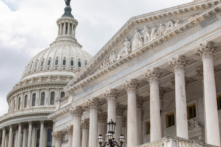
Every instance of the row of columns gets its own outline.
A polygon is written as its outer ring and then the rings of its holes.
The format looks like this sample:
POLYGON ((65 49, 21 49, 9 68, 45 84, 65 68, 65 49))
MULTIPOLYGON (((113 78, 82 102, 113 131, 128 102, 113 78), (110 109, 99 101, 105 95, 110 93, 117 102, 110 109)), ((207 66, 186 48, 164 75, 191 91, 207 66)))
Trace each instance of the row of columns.
POLYGON ((72 36, 75 37, 75 27, 73 23, 67 22, 69 23, 61 23, 57 26, 59 26, 58 33, 59 36, 67 35, 72 36), (66 30, 67 32, 67 33, 66 35, 66 30), (66 29, 67 26, 67 30, 66 29))
MULTIPOLYGON (((216 97, 216 89, 214 71, 213 58, 214 46, 212 42, 208 42, 200 45, 198 52, 202 56, 203 64, 204 85, 205 125, 205 129, 206 143, 213 145, 220 146, 220 133, 216 97)), ((186 103, 185 73, 184 69, 186 64, 184 56, 178 56, 172 59, 169 63, 174 70, 175 78, 175 95, 176 117, 176 131, 177 137, 189 139, 188 132, 187 110, 186 103)), ((127 92, 128 101, 127 102, 127 147, 134 147, 142 143, 140 129, 141 131, 141 111, 138 107, 137 87, 138 87, 137 81, 134 78, 125 82, 124 87, 127 92)), ((160 112, 161 108, 160 102, 159 79, 161 75, 160 69, 155 68, 150 69, 145 74, 149 82, 150 88, 150 118, 151 128, 150 141, 152 142, 163 138, 160 112)), ((89 133, 89 147, 97 147, 97 140, 98 132, 104 135, 104 129, 102 125, 98 123, 98 107, 103 103, 96 98, 89 101, 87 107, 90 113, 90 120, 89 124, 90 128, 89 133)), ((74 128, 72 147, 80 147, 80 143, 81 125, 81 117, 84 110, 80 105, 71 110, 71 112, 74 116, 74 121, 73 126, 74 128)), ((108 90, 104 95, 107 99, 107 106, 108 104, 107 113, 108 121, 112 120, 116 122, 116 120, 120 127, 121 123, 117 117, 116 90, 108 90)), ((115 133, 115 138, 118 138, 119 133, 115 133)), ((54 147, 61 147, 59 143, 54 147)), ((86 147, 86 145, 82 143, 83 147, 86 147)))
MULTIPOLYGON (((31 122, 30 121, 28 127, 25 125, 24 125, 21 123, 18 124, 18 128, 13 127, 15 126, 10 125, 9 127, 8 136, 6 133, 6 127, 2 129, 2 140, 1 147, 30 147, 35 146, 37 137, 36 135, 37 133, 37 127, 32 125, 34 124, 31 122), (23 131, 23 135, 22 133, 23 131)), ((44 138, 47 138, 47 125, 46 127, 44 121, 41 121, 40 124, 40 137, 39 141, 40 141, 39 145, 42 147, 46 146, 46 144, 47 140, 44 138)), ((54 145, 54 141, 52 138, 52 146, 54 145)), ((52 125, 48 126, 52 129, 53 129, 53 126, 52 125)))

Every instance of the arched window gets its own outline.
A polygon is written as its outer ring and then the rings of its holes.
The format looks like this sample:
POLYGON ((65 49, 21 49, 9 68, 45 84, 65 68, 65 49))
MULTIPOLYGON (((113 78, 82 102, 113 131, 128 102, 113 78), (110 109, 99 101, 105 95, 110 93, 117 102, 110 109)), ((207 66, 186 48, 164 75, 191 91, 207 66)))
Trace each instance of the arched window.
POLYGON ((40 129, 37 130, 36 143, 36 147, 40 147, 40 129))
POLYGON ((58 65, 58 59, 55 60, 55 65, 58 65))
POLYGON ((28 96, 26 94, 24 104, 24 108, 28 108, 27 107, 28 96))
POLYGON ((50 105, 54 105, 55 95, 55 93, 53 92, 51 92, 50 105))
POLYGON ((71 60, 71 66, 74 66, 74 62, 75 61, 71 60))
POLYGON ((48 67, 50 65, 51 61, 49 58, 48 63, 48 67))
POLYGON ((14 133, 13 136, 13 147, 16 147, 16 133, 14 133))
POLYGON ((47 132, 47 147, 52 147, 52 129, 48 129, 47 132))
POLYGON ((41 94, 41 105, 44 105, 45 99, 45 93, 43 91, 41 94))
POLYGON ((63 65, 66 65, 66 60, 64 58, 63 62, 63 65))
POLYGON ((81 63, 82 62, 78 61, 78 67, 81 67, 81 63))
POLYGON ((18 102, 18 110, 20 110, 21 98, 22 97, 19 97, 18 102))
POLYGON ((32 106, 35 106, 36 96, 35 92, 32 96, 32 106))
POLYGON ((44 59, 41 63, 41 65, 42 67, 44 63, 44 59))
POLYGON ((39 62, 36 62, 35 67, 36 68, 38 63, 39 62))
POLYGON ((61 92, 61 98, 65 97, 65 93, 63 92, 61 92))

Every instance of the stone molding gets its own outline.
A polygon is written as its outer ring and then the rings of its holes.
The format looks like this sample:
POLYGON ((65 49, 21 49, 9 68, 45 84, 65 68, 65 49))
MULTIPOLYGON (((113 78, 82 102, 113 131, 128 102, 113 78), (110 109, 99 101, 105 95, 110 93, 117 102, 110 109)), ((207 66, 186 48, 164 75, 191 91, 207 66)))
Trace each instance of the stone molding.
MULTIPOLYGON (((86 77, 82 76, 83 75, 87 75, 84 73, 88 73, 92 66, 94 67, 97 62, 95 62, 102 54, 104 52, 109 52, 110 50, 111 45, 109 45, 109 47, 105 49, 105 47, 98 53, 101 53, 97 55, 96 58, 92 59, 91 63, 87 65, 87 68, 86 68, 80 72, 81 73, 69 83, 65 88, 66 91, 70 91, 75 89, 79 86, 77 85, 82 83, 86 84, 94 79, 98 77, 100 77, 96 75, 108 72, 104 70, 103 71, 98 73, 93 76, 89 76, 84 80, 81 79, 86 77), (73 88, 72 85, 75 84, 75 86, 73 88), (78 84, 76 84, 77 83, 78 81, 78 84)), ((213 5, 213 7, 204 12, 189 20, 188 21, 188 22, 182 25, 177 29, 173 31, 170 31, 172 32, 168 34, 171 36, 173 36, 181 32, 185 31, 186 28, 192 27, 202 21, 208 16, 210 16, 210 13, 213 12, 218 12, 213 10, 221 9, 220 8, 219 1, 213 1, 213 2, 216 6, 213 5)), ((141 52, 145 50, 146 47, 144 47, 139 50, 138 50, 131 55, 128 56, 131 57, 126 59, 124 58, 122 59, 126 60, 131 60, 130 58, 134 56, 136 57, 136 56, 140 55, 141 52)), ((163 43, 161 42, 163 41, 162 39, 159 43, 159 40, 157 40, 152 43, 155 44, 163 43)), ((204 5, 210 5, 211 4, 211 0, 210 2, 204 2, 203 6, 204 5)), ((191 5, 191 10, 198 7, 198 6, 196 7, 191 5)), ((114 66, 112 66, 107 68, 110 70, 111 69, 114 69, 114 66)), ((112 38, 112 44, 116 43, 116 42, 115 40, 114 42, 112 38)), ((119 37, 114 36, 114 38, 118 39, 119 37)), ((119 62, 114 63, 119 65, 119 62)), ((144 18, 139 18, 139 19, 143 19, 144 18)), ((179 7, 179 9, 183 9, 181 8, 179 7)), ((149 18, 153 18, 152 16, 149 18)), ((166 37, 167 39, 165 40, 168 40, 168 38, 166 37)), ((206 8, 204 7, 203 7, 204 9, 206 8)), ((167 14, 169 13, 167 12, 166 12, 167 14)), ((149 45, 148 48, 150 47, 149 45)), ((143 15, 141 16, 143 17, 143 15)), ((138 18, 137 16, 136 18, 138 18)), ((135 22, 134 24, 136 24, 135 22)), ((120 30, 119 32, 121 32, 120 30)), ((169 38, 171 38, 170 36, 169 38)), ((154 46, 156 45, 152 45, 154 46)), ((180 13, 180 10, 179 11, 180 13)))
POLYGON ((75 117, 81 117, 84 111, 84 109, 80 106, 76 106, 78 107, 70 108, 70 113, 75 117))
POLYGON ((81 125, 82 129, 90 130, 89 129, 89 119, 85 119, 83 120, 82 121, 81 125))
POLYGON ((171 59, 173 60, 169 61, 169 65, 174 69, 174 72, 181 70, 184 70, 184 68, 186 64, 186 60, 184 56, 178 55, 178 56, 173 58, 171 59))
POLYGON ((60 140, 60 142, 63 138, 63 134, 64 135, 63 131, 55 131, 57 132, 53 132, 52 135, 55 140, 60 140))
POLYGON ((212 58, 215 51, 216 51, 216 47, 215 47, 213 42, 207 41, 205 42, 200 44, 200 47, 198 49, 198 54, 203 58, 201 59, 208 58, 212 58))
POLYGON ((48 118, 53 120, 60 116, 61 116, 66 113, 70 112, 71 107, 72 109, 71 104, 68 105, 56 111, 49 115, 48 114, 48 118))
POLYGON ((98 115, 98 119, 99 123, 107 123, 107 113, 105 112, 99 112, 98 115))
POLYGON ((137 80, 133 79, 132 79, 125 81, 125 83, 123 85, 123 86, 128 93, 131 92, 136 92, 137 86, 138 88, 137 80))

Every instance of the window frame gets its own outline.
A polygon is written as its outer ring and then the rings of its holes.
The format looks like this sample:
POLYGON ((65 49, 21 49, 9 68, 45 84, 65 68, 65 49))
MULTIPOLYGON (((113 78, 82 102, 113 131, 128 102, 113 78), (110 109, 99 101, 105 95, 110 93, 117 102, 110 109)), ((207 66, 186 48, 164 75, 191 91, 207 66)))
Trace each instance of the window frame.
POLYGON ((32 107, 36 106, 36 93, 33 93, 32 96, 32 107), (34 96, 35 94, 35 98, 34 96), (34 99, 34 100, 33 101, 33 99, 34 99))
POLYGON ((50 105, 54 105, 55 105, 55 93, 56 92, 52 91, 50 93, 50 105), (54 93, 53 102, 53 104, 52 103, 52 93, 54 93))
POLYGON ((26 93, 24 101, 24 108, 27 108, 28 100, 28 95, 26 93))
POLYGON ((221 95, 217 95, 217 107, 218 111, 221 110, 221 95), (219 105, 220 102, 220 107, 219 105))
POLYGON ((45 105, 45 92, 42 92, 41 95, 41 100, 40 105, 43 106, 45 105), (43 102, 42 100, 43 98, 43 102))
POLYGON ((187 120, 194 119, 197 117, 196 112, 196 104, 194 103, 187 106, 187 120), (190 118, 190 116, 189 111, 190 113, 189 108, 192 108, 194 105, 195 109, 195 117, 190 118))
POLYGON ((169 128, 175 126, 175 121, 176 117, 175 116, 175 112, 170 112, 172 113, 167 113, 166 116, 166 128, 169 128), (169 116, 172 116, 173 114, 173 125, 170 125, 169 122, 169 116))

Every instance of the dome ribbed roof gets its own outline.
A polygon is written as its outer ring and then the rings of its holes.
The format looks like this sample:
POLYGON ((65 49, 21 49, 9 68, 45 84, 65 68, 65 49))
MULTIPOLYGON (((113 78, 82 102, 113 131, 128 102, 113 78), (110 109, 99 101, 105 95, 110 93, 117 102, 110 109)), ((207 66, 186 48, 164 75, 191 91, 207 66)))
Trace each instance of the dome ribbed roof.
POLYGON ((92 57, 90 54, 85 51, 81 49, 81 47, 74 45, 71 44, 67 45, 63 44, 65 45, 61 45, 53 46, 38 53, 28 64, 25 68, 25 69, 23 73, 22 78, 23 79, 30 76, 32 77, 32 75, 40 73, 48 73, 48 75, 53 75, 53 72, 57 73, 60 72, 64 72, 68 75, 70 75, 70 73, 73 73, 81 67, 84 67, 92 57))

